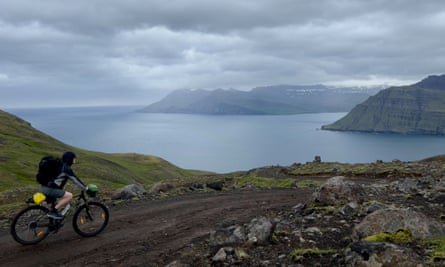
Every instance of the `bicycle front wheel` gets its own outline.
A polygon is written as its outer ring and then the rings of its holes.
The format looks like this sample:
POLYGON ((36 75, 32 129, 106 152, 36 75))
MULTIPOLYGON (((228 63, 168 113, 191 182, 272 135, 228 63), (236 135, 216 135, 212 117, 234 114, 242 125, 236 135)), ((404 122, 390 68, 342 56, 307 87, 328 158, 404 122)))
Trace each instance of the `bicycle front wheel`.
POLYGON ((47 237, 49 233, 50 219, 47 217, 48 209, 42 206, 29 206, 18 213, 12 222, 10 231, 12 236, 14 240, 21 244, 26 245, 32 245, 38 243, 47 237))
POLYGON ((108 223, 109 219, 109 212, 106 206, 101 203, 97 202, 88 202, 77 209, 73 216, 73 227, 76 233, 84 237, 90 237, 95 236, 104 230, 108 223))

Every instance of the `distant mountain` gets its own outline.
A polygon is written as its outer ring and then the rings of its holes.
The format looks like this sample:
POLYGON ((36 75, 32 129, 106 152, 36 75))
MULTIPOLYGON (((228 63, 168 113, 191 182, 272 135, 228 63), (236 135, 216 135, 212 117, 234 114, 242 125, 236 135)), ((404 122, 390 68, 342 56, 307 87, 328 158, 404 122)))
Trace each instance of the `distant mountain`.
POLYGON ((152 104, 141 110, 142 112, 155 113, 178 113, 201 114, 226 115, 264 115, 269 114, 273 115, 284 114, 312 113, 325 112, 346 112, 370 96, 378 92, 378 88, 373 88, 366 90, 362 88, 334 88, 321 85, 298 86, 292 85, 280 85, 276 86, 260 87, 255 88, 250 91, 228 90, 219 89, 215 90, 178 90, 173 92, 158 102, 152 104))
POLYGON ((435 76, 430 76, 415 84, 407 86, 395 87, 391 87, 381 91, 364 102, 358 105, 349 112, 346 116, 331 124, 323 126, 322 129, 326 130, 349 131, 375 132, 390 133, 417 134, 445 135, 445 75, 435 76))

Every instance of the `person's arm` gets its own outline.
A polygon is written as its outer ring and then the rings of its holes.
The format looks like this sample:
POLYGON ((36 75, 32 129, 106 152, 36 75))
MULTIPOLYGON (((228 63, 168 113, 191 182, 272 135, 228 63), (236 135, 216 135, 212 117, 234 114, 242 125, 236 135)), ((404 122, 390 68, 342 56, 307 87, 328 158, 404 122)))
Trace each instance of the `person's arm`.
POLYGON ((87 186, 76 176, 74 175, 68 175, 68 178, 79 187, 83 190, 86 189, 87 186))
POLYGON ((81 179, 76 176, 71 168, 65 168, 64 171, 67 177, 75 184, 80 188, 83 190, 86 189, 87 186, 81 181, 81 179))

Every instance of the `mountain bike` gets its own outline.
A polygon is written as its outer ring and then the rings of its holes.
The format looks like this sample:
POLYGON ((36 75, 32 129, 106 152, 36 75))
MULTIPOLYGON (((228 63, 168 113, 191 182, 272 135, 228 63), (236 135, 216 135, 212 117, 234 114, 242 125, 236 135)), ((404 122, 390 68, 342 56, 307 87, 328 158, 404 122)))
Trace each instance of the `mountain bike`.
MULTIPOLYGON (((64 219, 59 220, 48 217, 47 215, 50 210, 47 206, 50 206, 53 211, 57 199, 44 196, 42 193, 36 193, 34 197, 27 200, 28 206, 20 211, 13 220, 10 231, 14 240, 23 245, 33 245, 38 243, 45 239, 51 233, 57 233, 72 210, 70 203, 60 212, 64 215, 64 219), (36 195, 42 198, 45 202, 36 200, 36 195)), ((83 237, 92 237, 97 235, 105 229, 109 220, 109 212, 107 207, 103 203, 88 200, 96 195, 97 191, 82 190, 80 194, 73 197, 75 209, 72 218, 72 226, 76 233, 83 237)))

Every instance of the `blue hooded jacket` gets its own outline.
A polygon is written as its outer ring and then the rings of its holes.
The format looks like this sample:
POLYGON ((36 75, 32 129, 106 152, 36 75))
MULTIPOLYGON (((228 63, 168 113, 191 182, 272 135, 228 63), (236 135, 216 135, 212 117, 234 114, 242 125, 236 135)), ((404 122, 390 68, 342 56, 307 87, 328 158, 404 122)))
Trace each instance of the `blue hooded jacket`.
POLYGON ((61 174, 55 179, 52 182, 50 186, 51 187, 59 188, 60 189, 64 187, 68 180, 72 181, 79 187, 83 190, 87 187, 86 186, 75 174, 71 167, 76 156, 74 152, 72 152, 68 151, 63 154, 62 159, 63 165, 61 174))

